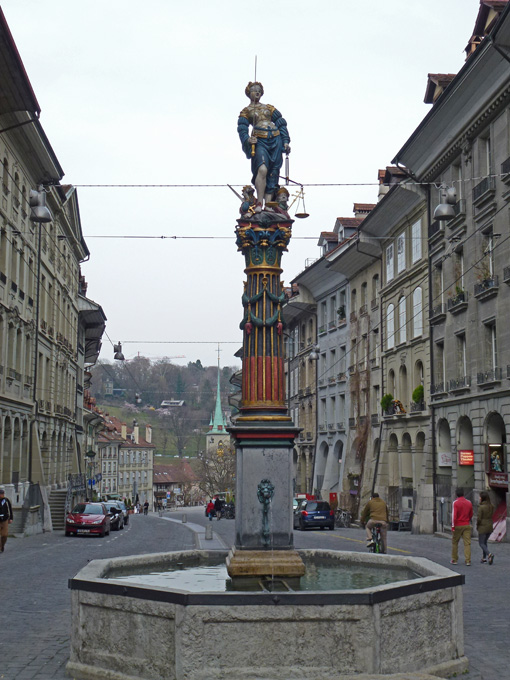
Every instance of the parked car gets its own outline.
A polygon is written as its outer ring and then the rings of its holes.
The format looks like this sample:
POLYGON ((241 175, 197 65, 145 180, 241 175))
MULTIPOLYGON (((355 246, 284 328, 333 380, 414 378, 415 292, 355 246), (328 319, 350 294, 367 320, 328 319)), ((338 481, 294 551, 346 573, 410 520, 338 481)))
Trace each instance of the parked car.
POLYGON ((119 505, 117 501, 107 501, 103 504, 106 506, 108 513, 110 517, 111 529, 114 530, 122 530, 124 527, 124 517, 122 509, 119 505))
POLYGON ((301 502, 294 514, 294 528, 298 528, 301 530, 318 527, 322 529, 327 528, 334 530, 334 512, 330 507, 329 503, 324 501, 310 501, 306 500, 301 502))
POLYGON ((129 513, 127 507, 124 502, 119 500, 114 500, 116 501, 111 501, 111 502, 116 504, 122 511, 124 519, 124 526, 127 526, 129 522, 129 513))
POLYGON ((109 535, 111 527, 111 520, 107 509, 104 503, 95 502, 93 503, 80 503, 76 505, 70 513, 66 516, 65 531, 65 536, 78 535, 97 535, 102 536, 109 535))

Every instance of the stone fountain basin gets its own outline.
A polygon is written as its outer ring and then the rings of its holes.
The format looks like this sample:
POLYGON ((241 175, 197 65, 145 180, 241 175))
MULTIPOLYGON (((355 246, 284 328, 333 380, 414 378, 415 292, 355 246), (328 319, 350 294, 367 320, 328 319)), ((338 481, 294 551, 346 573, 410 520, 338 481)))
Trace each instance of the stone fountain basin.
POLYGON ((277 592, 197 592, 129 584, 107 576, 123 570, 157 568, 170 563, 191 564, 217 562, 219 556, 227 557, 227 551, 183 551, 92 561, 70 580, 72 607, 71 653, 68 670, 71 677, 84 680, 271 680, 338 680, 364 673, 372 677, 402 672, 426 672, 444 677, 467 669, 463 640, 462 584, 463 576, 423 558, 318 550, 301 550, 303 561, 327 559, 338 564, 406 568, 418 574, 418 578, 375 587, 353 590, 277 592))

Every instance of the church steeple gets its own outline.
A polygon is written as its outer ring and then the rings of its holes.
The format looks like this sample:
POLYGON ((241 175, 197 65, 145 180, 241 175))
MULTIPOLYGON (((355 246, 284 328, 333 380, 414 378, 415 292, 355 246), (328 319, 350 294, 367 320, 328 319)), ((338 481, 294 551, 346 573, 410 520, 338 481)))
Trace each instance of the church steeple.
POLYGON ((219 353, 218 356, 218 367, 217 390, 216 402, 214 415, 212 423, 212 428, 210 428, 210 434, 221 434, 225 433, 225 429, 226 425, 223 414, 221 406, 220 376, 220 364, 219 353))

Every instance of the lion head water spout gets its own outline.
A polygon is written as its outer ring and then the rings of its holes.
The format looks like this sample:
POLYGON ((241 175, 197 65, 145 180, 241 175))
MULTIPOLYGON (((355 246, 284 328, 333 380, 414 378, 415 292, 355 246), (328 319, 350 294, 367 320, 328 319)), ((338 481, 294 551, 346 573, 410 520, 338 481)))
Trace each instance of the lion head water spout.
POLYGON ((263 543, 265 547, 270 547, 271 543, 270 536, 269 513, 270 504, 274 494, 274 486, 269 479, 263 479, 259 484, 257 490, 257 495, 259 502, 263 505, 262 526, 262 531, 263 543))

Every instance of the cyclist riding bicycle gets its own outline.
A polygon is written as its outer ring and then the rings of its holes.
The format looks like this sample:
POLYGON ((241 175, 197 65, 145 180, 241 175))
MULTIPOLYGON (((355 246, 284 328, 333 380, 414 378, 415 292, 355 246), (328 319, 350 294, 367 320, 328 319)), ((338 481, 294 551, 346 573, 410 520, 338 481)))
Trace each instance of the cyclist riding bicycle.
POLYGON ((374 492, 370 500, 363 509, 361 517, 361 521, 365 524, 367 537, 367 547, 369 548, 373 545, 372 530, 376 524, 381 524, 382 552, 386 554, 387 548, 387 529, 389 520, 388 513, 388 509, 386 503, 380 498, 378 493, 374 492))

